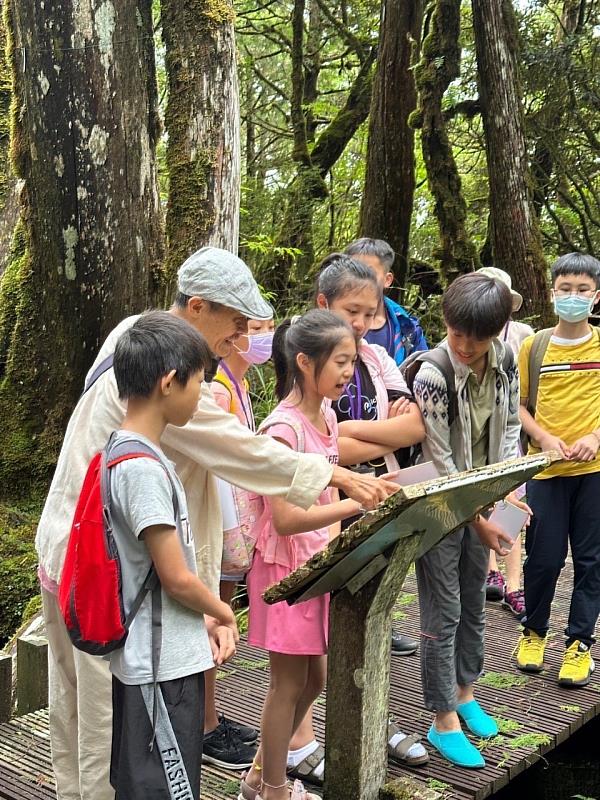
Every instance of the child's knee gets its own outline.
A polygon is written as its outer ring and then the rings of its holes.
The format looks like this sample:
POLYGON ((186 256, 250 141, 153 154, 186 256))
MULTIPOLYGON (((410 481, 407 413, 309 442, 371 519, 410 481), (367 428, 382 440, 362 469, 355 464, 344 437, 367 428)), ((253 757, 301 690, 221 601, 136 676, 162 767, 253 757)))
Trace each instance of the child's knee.
POLYGON ((288 677, 278 677, 271 675, 269 692, 283 702, 289 702, 296 703, 305 692, 306 682, 300 679, 294 680, 288 677))

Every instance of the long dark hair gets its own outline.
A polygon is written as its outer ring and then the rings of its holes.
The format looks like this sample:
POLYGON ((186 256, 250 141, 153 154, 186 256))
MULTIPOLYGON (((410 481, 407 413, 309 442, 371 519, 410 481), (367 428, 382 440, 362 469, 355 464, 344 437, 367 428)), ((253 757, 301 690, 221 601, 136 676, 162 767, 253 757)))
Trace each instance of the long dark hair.
POLYGON ((317 380, 331 353, 344 337, 354 338, 350 327, 341 319, 328 311, 314 309, 297 318, 284 320, 276 329, 273 341, 273 361, 276 378, 275 390, 279 401, 288 396, 295 384, 302 395, 304 377, 297 363, 297 356, 302 352, 315 363, 315 379, 317 380))

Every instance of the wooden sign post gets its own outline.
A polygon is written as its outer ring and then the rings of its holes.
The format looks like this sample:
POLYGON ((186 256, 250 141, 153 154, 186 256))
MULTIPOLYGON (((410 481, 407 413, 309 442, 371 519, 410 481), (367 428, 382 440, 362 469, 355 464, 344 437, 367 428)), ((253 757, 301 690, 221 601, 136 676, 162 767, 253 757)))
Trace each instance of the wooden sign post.
POLYGON ((426 552, 446 535, 462 526, 555 460, 557 456, 548 453, 522 458, 404 488, 347 529, 324 550, 264 594, 265 602, 298 602, 331 591, 326 726, 324 800, 377 800, 386 777, 391 625, 392 610, 412 561, 426 552))

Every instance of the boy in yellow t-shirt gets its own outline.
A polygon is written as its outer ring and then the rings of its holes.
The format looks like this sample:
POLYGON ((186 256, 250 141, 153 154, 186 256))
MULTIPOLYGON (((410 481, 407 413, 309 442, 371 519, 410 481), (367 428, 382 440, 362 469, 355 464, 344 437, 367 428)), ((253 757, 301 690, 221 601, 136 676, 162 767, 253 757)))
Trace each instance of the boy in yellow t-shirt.
POLYGON ((520 350, 519 361, 522 426, 531 439, 529 453, 558 449, 564 457, 527 484, 527 497, 534 516, 527 534, 524 579, 526 615, 523 620, 524 630, 517 649, 517 666, 524 671, 539 672, 543 667, 545 641, 556 584, 565 561, 570 543, 574 567, 574 584, 566 633, 566 647, 558 683, 567 686, 581 686, 588 683, 594 666, 590 651, 600 610, 600 330, 589 326, 588 317, 600 297, 600 262, 589 255, 571 253, 561 257, 552 266, 552 300, 559 319, 543 356, 534 417, 528 410, 530 373, 529 362, 534 336, 525 340, 520 350))

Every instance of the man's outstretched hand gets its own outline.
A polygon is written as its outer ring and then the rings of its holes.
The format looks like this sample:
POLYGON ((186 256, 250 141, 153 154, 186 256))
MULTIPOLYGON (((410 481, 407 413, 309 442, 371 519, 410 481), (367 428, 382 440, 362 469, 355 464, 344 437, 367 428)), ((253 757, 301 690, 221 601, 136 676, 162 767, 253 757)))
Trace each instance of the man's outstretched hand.
POLYGON ((372 510, 380 503, 400 488, 398 485, 382 478, 377 478, 371 475, 354 472, 335 465, 330 484, 341 490, 349 497, 357 502, 364 510, 372 510))

